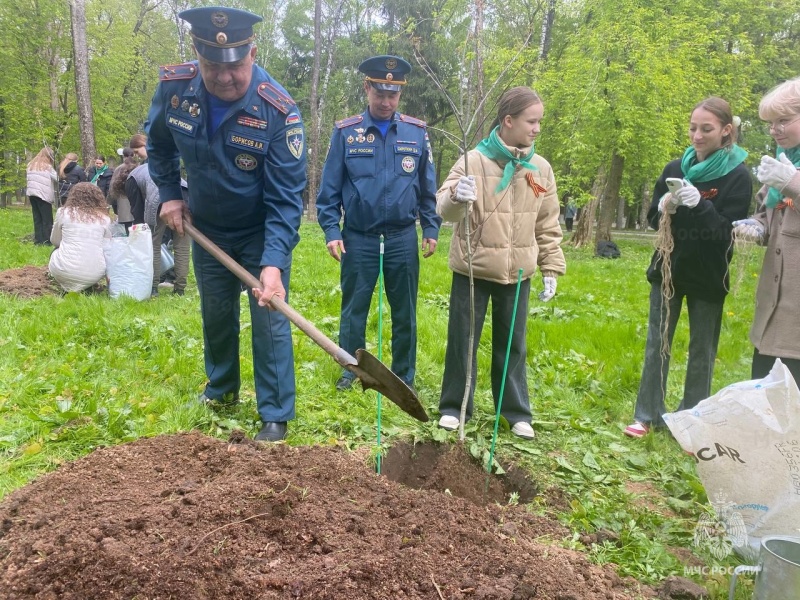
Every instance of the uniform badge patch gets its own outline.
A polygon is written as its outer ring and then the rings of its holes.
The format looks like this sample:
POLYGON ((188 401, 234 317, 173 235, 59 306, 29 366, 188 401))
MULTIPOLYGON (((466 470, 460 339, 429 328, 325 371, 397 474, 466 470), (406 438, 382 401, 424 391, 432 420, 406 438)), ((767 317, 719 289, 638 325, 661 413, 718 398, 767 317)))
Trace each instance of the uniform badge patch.
POLYGON ((189 114, 193 117, 197 118, 200 114, 200 108, 198 104, 194 103, 190 106, 189 110, 189 114))
POLYGON ((190 107, 189 102, 186 100, 184 100, 181 104, 181 109, 184 111, 188 112, 190 107))
POLYGON ((374 134, 371 133, 366 136, 366 141, 369 143, 373 143, 375 139, 375 138, 374 134))
POLYGON ((304 141, 304 133, 302 127, 289 129, 286 133, 286 138, 287 146, 294 157, 300 159, 303 153, 304 141))
POLYGON ((414 158, 407 156, 402 159, 401 165, 404 171, 408 173, 413 172, 416 164, 414 158))
POLYGON ((295 124, 300 122, 300 117, 298 114, 294 113, 292 114, 291 114, 286 118, 285 125, 290 125, 295 124))
POLYGON ((254 170, 257 166, 257 160, 251 155, 242 153, 236 156, 235 159, 235 163, 238 168, 245 171, 249 171, 254 170))
POLYGON ((177 109, 179 105, 179 99, 177 95, 173 95, 171 99, 170 103, 173 109, 177 109))
POLYGON ((347 140, 346 140, 348 144, 353 144, 355 140, 355 138, 351 135, 349 136, 348 136, 347 140))

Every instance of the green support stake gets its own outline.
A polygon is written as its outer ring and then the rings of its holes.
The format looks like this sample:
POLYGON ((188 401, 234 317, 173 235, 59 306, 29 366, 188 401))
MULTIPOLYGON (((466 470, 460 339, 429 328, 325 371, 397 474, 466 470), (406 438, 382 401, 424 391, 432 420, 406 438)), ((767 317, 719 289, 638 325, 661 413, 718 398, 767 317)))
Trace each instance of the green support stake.
MULTIPOLYGON (((515 296, 505 359, 500 390, 492 440, 489 459, 487 466, 487 472, 491 474, 491 469, 493 462, 503 398, 512 339, 514 330, 516 313, 518 304, 523 270, 519 269, 515 296)), ((486 486, 488 490, 489 481, 487 476, 486 486)))
MULTIPOLYGON (((384 247, 384 239, 382 234, 380 240, 379 273, 379 287, 378 310, 378 350, 377 355, 378 361, 382 361, 382 309, 383 287, 383 269, 384 247)), ((377 396, 377 473, 381 475, 381 430, 382 408, 382 394, 378 391, 377 396)))

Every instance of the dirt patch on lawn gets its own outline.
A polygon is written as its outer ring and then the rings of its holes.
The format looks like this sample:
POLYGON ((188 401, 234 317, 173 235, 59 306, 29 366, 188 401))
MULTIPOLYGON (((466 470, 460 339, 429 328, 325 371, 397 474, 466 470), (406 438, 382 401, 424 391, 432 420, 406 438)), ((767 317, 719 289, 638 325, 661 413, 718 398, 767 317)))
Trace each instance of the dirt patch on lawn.
MULTIPOLYGON (((654 595, 650 589, 589 563, 583 555, 545 543, 566 533, 559 523, 529 514, 523 507, 476 503, 455 496, 456 480, 466 473, 476 488, 483 489, 485 478, 461 446, 446 450, 438 481, 447 483, 449 494, 429 489, 412 489, 373 472, 359 456, 334 447, 291 447, 284 444, 262 445, 238 435, 228 443, 196 433, 156 437, 99 450, 10 494, 0 505, 0 599, 244 599, 297 598, 343 600, 423 599, 586 600, 626 599, 654 595)), ((404 461, 390 455, 383 461, 388 472, 404 461)))
POLYGON ((47 266, 24 266, 24 267, 0 271, 0 292, 24 298, 30 298, 61 293, 59 286, 49 277, 47 266))

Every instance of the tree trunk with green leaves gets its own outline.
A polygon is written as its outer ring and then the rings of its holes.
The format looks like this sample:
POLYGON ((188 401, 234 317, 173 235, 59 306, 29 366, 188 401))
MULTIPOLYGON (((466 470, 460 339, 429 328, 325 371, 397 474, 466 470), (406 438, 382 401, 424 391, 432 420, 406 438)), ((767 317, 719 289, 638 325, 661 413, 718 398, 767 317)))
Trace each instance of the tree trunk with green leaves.
POLYGON ((81 149, 84 166, 89 165, 96 155, 93 114, 89 72, 89 62, 86 32, 86 17, 84 0, 71 0, 70 5, 75 73, 75 86, 78 109, 81 149))
POLYGON ((615 151, 612 155, 611 163, 605 188, 600 205, 600 214, 594 240, 596 248, 599 241, 609 241, 612 239, 611 232, 611 228, 617 208, 618 201, 624 167, 624 157, 615 151))

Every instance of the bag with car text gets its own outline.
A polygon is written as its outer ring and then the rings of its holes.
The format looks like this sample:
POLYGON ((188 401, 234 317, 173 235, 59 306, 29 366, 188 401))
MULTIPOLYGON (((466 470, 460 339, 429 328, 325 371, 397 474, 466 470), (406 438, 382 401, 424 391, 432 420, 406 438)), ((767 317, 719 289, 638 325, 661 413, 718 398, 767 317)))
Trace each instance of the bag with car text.
POLYGON ((780 360, 776 361, 766 378, 731 384, 691 409, 663 415, 672 434, 684 450, 695 457, 698 473, 714 511, 716 523, 709 523, 706 531, 702 517, 695 531, 695 543, 705 537, 712 550, 715 544, 723 555, 726 546, 750 561, 757 558, 761 538, 770 535, 796 535, 800 505, 800 392, 789 370, 780 360))

